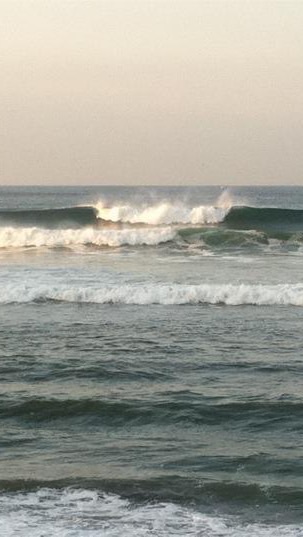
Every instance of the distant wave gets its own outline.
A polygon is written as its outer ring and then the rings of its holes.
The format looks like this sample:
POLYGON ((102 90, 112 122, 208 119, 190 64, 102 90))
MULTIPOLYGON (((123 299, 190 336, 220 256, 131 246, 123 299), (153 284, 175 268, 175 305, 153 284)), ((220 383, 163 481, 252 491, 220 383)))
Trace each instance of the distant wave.
POLYGON ((168 305, 205 304, 237 306, 242 305, 270 306, 274 305, 289 306, 303 306, 303 284, 254 285, 250 284, 202 284, 198 285, 178 284, 107 285, 96 287, 80 287, 65 285, 41 285, 35 286, 14 284, 5 286, 0 289, 0 303, 14 303, 51 301, 81 303, 112 304, 128 304, 147 305, 151 304, 168 305))

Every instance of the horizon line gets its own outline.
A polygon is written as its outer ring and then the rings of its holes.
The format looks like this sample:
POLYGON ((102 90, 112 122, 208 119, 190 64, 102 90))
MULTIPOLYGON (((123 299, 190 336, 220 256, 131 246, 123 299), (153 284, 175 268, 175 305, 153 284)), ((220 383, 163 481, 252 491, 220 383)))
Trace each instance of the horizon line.
POLYGON ((198 184, 194 183, 186 184, 136 184, 102 184, 96 183, 84 184, 68 183, 62 184, 52 183, 42 184, 44 183, 21 184, 5 184, 0 183, 0 188, 25 188, 42 187, 49 188, 47 187, 70 188, 78 187, 91 188, 99 187, 112 188, 186 188, 199 187, 211 188, 209 187, 224 189, 241 187, 239 188, 270 188, 279 187, 283 188, 292 187, 303 187, 303 183, 279 184, 281 183, 267 184, 198 184))

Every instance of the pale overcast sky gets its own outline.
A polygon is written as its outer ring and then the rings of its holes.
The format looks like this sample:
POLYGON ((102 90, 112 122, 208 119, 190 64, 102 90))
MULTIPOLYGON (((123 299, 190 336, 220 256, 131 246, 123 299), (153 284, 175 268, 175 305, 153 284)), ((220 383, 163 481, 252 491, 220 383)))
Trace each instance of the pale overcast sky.
POLYGON ((303 0, 0 0, 0 184, 303 184, 303 0))

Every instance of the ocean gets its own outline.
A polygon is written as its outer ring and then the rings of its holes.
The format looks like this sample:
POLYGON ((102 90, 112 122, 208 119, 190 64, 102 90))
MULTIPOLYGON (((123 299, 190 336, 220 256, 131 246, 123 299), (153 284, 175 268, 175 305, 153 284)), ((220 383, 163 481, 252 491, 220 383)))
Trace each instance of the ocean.
POLYGON ((303 537, 303 334, 303 187, 131 187, 0 187, 0 421, 0 535, 4 537, 260 537, 303 537))

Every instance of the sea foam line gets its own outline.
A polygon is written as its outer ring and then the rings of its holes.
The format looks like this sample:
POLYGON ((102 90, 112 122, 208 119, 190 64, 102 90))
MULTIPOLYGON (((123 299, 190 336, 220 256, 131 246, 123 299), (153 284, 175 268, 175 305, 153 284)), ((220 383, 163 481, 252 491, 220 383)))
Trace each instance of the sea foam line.
POLYGON ((77 303, 115 304, 128 304, 147 305, 151 304, 168 305, 203 304, 223 304, 231 306, 248 305, 268 306, 277 305, 303 306, 303 284, 254 285, 250 284, 202 284, 198 285, 166 284, 149 284, 107 285, 95 287, 78 287, 61 284, 57 285, 37 285, 9 284, 0 288, 0 303, 17 303, 47 301, 55 301, 77 303))

